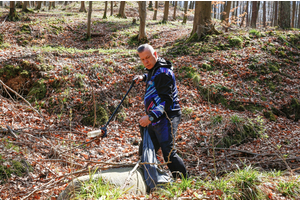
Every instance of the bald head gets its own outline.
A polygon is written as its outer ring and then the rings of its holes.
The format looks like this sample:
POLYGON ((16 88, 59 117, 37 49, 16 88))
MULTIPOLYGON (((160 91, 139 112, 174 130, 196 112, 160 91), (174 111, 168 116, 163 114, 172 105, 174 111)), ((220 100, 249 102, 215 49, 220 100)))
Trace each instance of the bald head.
POLYGON ((147 44, 142 44, 144 45, 139 46, 137 50, 140 58, 146 68, 150 70, 151 69, 155 66, 156 63, 158 58, 157 53, 153 48, 151 45, 147 44))

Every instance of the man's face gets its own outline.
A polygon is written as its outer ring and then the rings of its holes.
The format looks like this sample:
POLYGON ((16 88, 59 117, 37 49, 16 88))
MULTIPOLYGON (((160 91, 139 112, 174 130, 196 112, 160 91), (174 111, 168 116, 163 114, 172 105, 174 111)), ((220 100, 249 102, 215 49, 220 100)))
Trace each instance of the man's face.
POLYGON ((153 68, 157 61, 158 57, 156 52, 155 51, 152 55, 150 51, 151 50, 146 49, 146 50, 142 51, 144 52, 138 53, 140 58, 143 63, 144 66, 149 70, 153 68))

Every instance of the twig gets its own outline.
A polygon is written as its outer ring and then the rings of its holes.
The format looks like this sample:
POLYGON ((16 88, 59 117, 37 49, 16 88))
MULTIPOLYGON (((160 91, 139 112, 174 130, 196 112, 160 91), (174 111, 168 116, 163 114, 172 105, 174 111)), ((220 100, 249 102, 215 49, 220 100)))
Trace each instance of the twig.
POLYGON ((18 137, 8 125, 6 127, 8 128, 9 132, 14 138, 18 139, 18 137))
POLYGON ((123 157, 128 157, 137 153, 137 151, 134 151, 130 153, 126 153, 112 158, 106 161, 106 162, 110 162, 120 158, 123 157))
POLYGON ((95 96, 93 86, 92 87, 92 94, 93 98, 94 112, 94 118, 93 129, 94 129, 96 122, 96 117, 97 119, 96 114, 96 107, 95 96))
MULTIPOLYGON (((40 190, 48 185, 50 185, 53 181, 54 183, 55 179, 52 179, 52 180, 40 187, 36 189, 29 194, 23 198, 20 199, 23 200, 24 200, 30 197, 31 195, 40 190)), ((59 181, 61 181, 60 179, 59 181)))
POLYGON ((8 15, 7 15, 1 25, 2 26, 8 17, 8 15))
POLYGON ((124 183, 124 184, 121 188, 122 191, 126 186, 127 185, 128 185, 131 178, 133 174, 137 169, 138 168, 141 161, 140 159, 136 164, 134 168, 130 171, 128 176, 124 183))
POLYGON ((15 91, 9 87, 0 80, 0 82, 4 87, 5 88, 6 88, 12 92, 14 93, 28 104, 30 108, 34 110, 34 111, 40 115, 40 117, 42 117, 45 122, 49 125, 48 121, 34 108, 33 108, 29 102, 15 91))

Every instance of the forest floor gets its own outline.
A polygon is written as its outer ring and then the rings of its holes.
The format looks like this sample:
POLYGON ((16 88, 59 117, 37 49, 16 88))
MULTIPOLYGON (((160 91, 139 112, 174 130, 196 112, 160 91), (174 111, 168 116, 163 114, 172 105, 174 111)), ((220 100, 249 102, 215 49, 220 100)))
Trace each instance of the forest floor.
MULTIPOLYGON (((110 16, 110 5, 107 19, 103 19, 104 2, 93 3, 92 23, 92 31, 96 35, 86 41, 87 13, 79 13, 79 3, 73 3, 66 6, 58 5, 55 9, 21 14, 21 20, 15 22, 7 21, 8 8, 0 8, 0 33, 4 40, 0 44, 0 83, 0 164, 0 199, 55 199, 73 178, 86 174, 92 169, 105 169, 113 167, 134 166, 138 159, 138 144, 141 140, 137 121, 144 113, 143 103, 144 85, 135 86, 129 94, 118 113, 108 126, 108 136, 91 142, 87 137, 87 133, 98 128, 106 122, 130 86, 133 75, 146 73, 136 53, 138 43, 135 38, 139 30, 139 22, 132 24, 132 18, 138 19, 138 8, 135 2, 126 3, 125 11, 127 19, 110 16), (16 94, 17 93, 30 102, 30 106, 16 94)), ((230 31, 217 35, 207 36, 200 41, 188 40, 192 29, 193 12, 189 11, 187 24, 182 24, 183 10, 177 10, 177 20, 172 20, 173 6, 170 7, 169 23, 161 23, 163 8, 161 3, 158 12, 157 20, 152 20, 153 10, 148 10, 146 30, 149 42, 157 51, 158 55, 171 61, 174 65, 181 102, 183 117, 178 129, 176 141, 178 152, 183 159, 191 176, 211 180, 246 166, 252 166, 263 171, 280 170, 293 179, 298 180, 300 157, 300 75, 299 70, 300 38, 299 29, 282 31, 271 27, 258 29, 239 28, 233 24, 230 31)), ((277 190, 278 182, 274 181, 270 186, 266 195, 271 199, 288 199, 297 197, 282 194, 277 190)), ((221 25, 216 20, 216 29, 222 30, 221 25)), ((189 197, 194 193, 186 192, 182 196, 189 197)), ((114 7, 114 16, 118 11, 118 7, 114 7)))

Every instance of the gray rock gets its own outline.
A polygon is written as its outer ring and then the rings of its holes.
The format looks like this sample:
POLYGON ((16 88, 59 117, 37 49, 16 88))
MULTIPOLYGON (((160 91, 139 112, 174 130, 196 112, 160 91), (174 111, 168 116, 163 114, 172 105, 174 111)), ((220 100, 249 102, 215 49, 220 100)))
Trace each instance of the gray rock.
MULTIPOLYGON (((95 173, 92 177, 93 180, 96 180, 102 177, 102 179, 109 182, 117 187, 123 187, 125 182, 127 179, 130 172, 133 168, 126 167, 128 168, 114 168, 102 171, 95 173)), ((138 195, 144 195, 146 194, 147 186, 144 180, 144 178, 143 173, 141 169, 137 169, 133 174, 124 189, 124 191, 128 190, 127 193, 130 193, 138 195)), ((81 186, 83 182, 86 182, 90 180, 90 175, 85 175, 87 176, 82 176, 75 179, 71 182, 69 184, 66 188, 59 196, 57 200, 69 200, 69 199, 74 197, 74 191, 79 191, 81 186)))

